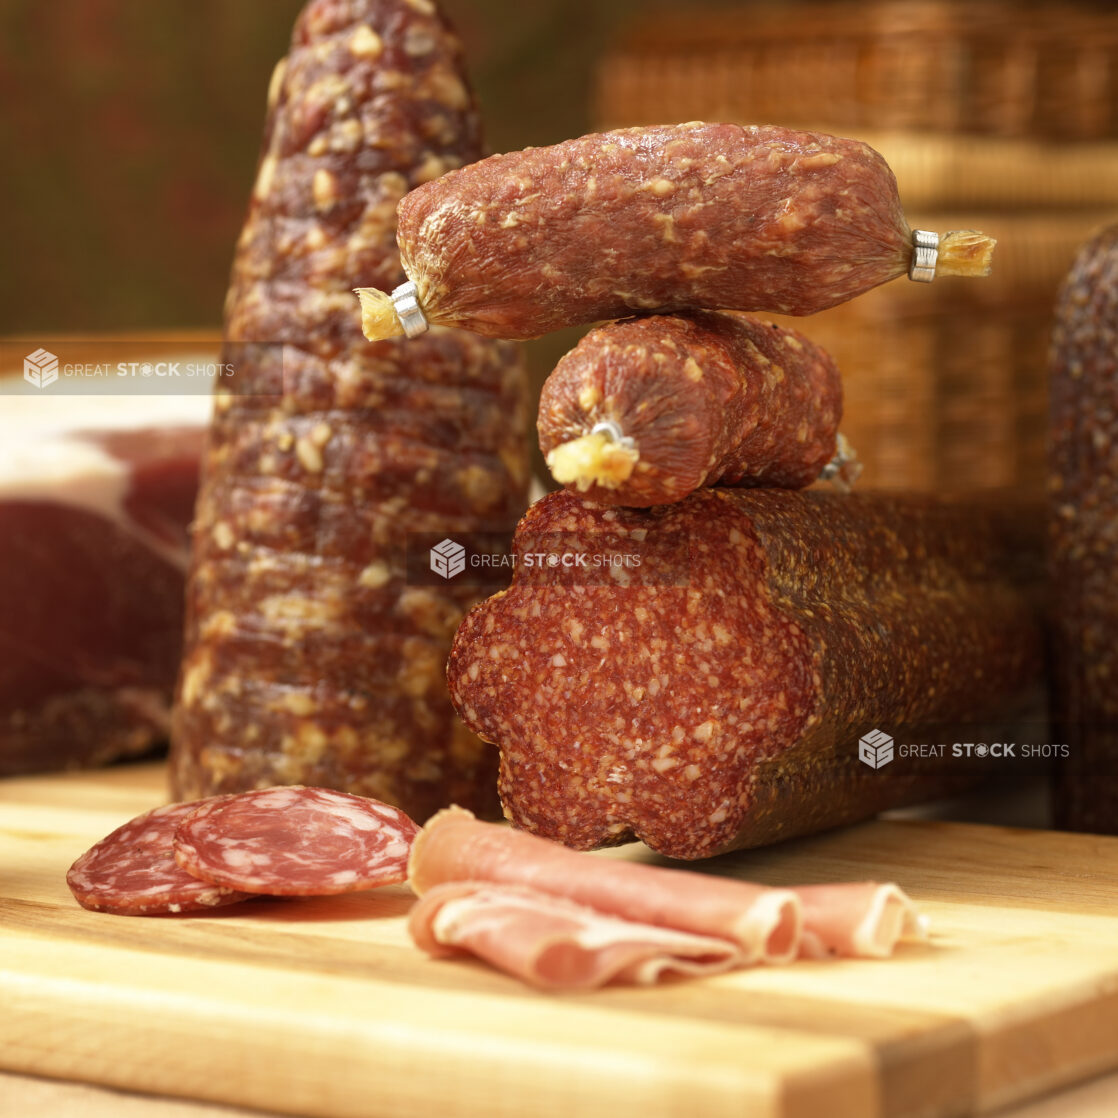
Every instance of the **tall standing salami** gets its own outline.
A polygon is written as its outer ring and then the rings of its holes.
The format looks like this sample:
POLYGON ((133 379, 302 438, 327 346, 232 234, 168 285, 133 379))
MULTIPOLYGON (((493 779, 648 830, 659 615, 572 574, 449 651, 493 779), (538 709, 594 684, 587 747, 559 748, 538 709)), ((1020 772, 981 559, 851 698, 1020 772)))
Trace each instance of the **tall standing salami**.
POLYGON ((350 290, 360 282, 391 286, 403 278, 395 245, 395 205, 408 190, 482 155, 476 108, 462 72, 459 43, 431 0, 311 0, 297 21, 290 53, 273 76, 263 152, 246 224, 238 244, 226 309, 226 359, 236 367, 231 390, 218 394, 194 528, 194 553, 187 594, 186 646, 174 713, 171 791, 180 799, 286 782, 326 786, 390 801, 420 819, 452 800, 487 811, 495 807, 495 753, 456 723, 445 689, 445 661, 454 629, 472 599, 468 590, 411 585, 405 577, 405 547, 409 532, 457 533, 512 524, 526 500, 525 383, 516 352, 506 344, 444 329, 415 342, 365 343, 350 290))

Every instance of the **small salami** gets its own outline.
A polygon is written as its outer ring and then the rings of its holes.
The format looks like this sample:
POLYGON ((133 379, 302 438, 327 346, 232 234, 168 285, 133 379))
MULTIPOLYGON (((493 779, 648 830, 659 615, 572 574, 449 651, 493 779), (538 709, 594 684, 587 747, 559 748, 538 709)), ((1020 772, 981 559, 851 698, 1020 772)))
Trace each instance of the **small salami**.
POLYGON ((86 909, 123 915, 156 915, 194 911, 226 905, 245 899, 247 894, 216 884, 200 880, 178 866, 174 858, 173 839, 177 826, 202 806, 216 806, 217 800, 166 805, 149 811, 118 828, 76 860, 67 872, 67 883, 76 900, 86 909))
POLYGON ((292 786, 263 789, 210 801, 184 820, 174 837, 175 858, 184 871, 204 881, 250 893, 297 896, 333 895, 403 882, 407 875, 407 861, 418 827, 399 810, 375 800, 326 789, 292 786))
POLYGON ((803 488, 813 483, 836 454, 843 391, 838 370, 830 355, 799 333, 740 314, 712 310, 626 319, 592 329, 558 364, 543 386, 537 421, 541 449, 555 480, 599 503, 642 507, 679 501, 700 486, 719 484, 746 487, 803 488))
POLYGON ((408 282, 389 295, 372 288, 359 289, 364 333, 371 340, 422 333, 429 324, 453 325, 494 337, 524 340, 564 327, 642 312, 710 308, 806 315, 833 306, 902 275, 926 282, 940 275, 986 275, 995 242, 977 231, 955 231, 942 235, 909 228, 901 207, 894 175, 880 154, 859 141, 781 127, 692 122, 592 134, 551 146, 498 155, 452 171, 409 192, 398 205, 398 243, 408 282))

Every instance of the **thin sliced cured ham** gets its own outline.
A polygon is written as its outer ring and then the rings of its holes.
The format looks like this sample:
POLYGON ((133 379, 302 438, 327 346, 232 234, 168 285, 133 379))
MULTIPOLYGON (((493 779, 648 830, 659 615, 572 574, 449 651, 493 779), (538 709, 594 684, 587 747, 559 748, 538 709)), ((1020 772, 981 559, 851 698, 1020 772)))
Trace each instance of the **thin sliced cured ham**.
POLYGON ((421 899, 412 911, 408 926, 417 945, 437 957, 468 951, 536 986, 552 989, 586 989, 611 982, 652 983, 663 973, 709 974, 755 963, 787 963, 796 958, 887 957, 902 938, 922 938, 926 929, 911 900, 895 885, 869 882, 772 888, 697 873, 597 858, 504 826, 480 822, 464 809, 453 807, 435 814, 413 843, 408 869, 408 882, 421 899))
POLYGON ((864 958, 884 958, 892 954, 898 942, 904 939, 925 939, 927 932, 927 919, 919 914, 914 903, 896 884, 866 882, 801 886, 794 889, 803 906, 803 934, 799 954, 806 958, 821 958, 833 955, 864 958))
POLYGON ((480 882, 449 882, 430 889, 409 913, 409 931, 419 947, 436 957, 470 953, 532 985, 551 990, 583 990, 596 988, 611 982, 650 985, 666 975, 699 976, 719 973, 742 964, 743 949, 723 938, 697 935, 618 918, 551 894, 521 887, 480 882))
POLYGON ((664 928, 725 939, 740 948, 743 962, 787 962, 797 956, 801 932, 801 905, 794 892, 691 872, 590 857, 550 841, 500 825, 482 823, 462 808, 452 807, 437 813, 425 826, 413 846, 408 869, 408 882, 419 896, 448 881, 478 880, 523 886, 584 905, 603 913, 664 928))

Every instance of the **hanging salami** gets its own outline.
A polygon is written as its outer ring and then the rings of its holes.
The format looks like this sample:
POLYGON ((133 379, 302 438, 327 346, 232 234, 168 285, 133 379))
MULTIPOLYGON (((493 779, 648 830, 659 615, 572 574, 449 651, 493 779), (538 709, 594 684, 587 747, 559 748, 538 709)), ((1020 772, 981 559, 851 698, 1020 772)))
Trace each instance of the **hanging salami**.
POLYGON ((878 152, 855 140, 773 126, 693 122, 618 130, 496 156, 446 174, 412 192, 399 204, 399 246, 408 282, 389 294, 375 286, 360 288, 364 330, 369 339, 421 334, 428 324, 453 325, 498 338, 531 338, 564 327, 643 312, 706 308, 807 315, 840 303, 905 273, 923 282, 940 275, 985 275, 995 242, 981 233, 912 231, 904 218, 893 173, 878 152))

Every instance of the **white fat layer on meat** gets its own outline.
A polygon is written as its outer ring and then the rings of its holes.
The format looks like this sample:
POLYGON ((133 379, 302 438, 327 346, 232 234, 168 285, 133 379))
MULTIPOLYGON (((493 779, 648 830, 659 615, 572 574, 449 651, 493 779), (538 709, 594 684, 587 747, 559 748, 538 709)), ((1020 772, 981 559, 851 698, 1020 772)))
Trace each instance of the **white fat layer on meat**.
POLYGON ((269 866, 273 859, 267 854, 256 854, 241 848, 233 848, 227 848, 222 851, 222 860, 227 867, 240 869, 250 867, 269 866))
POLYGON ((728 953, 724 958, 712 958, 696 959, 677 956, 662 956, 647 960, 629 969, 634 981, 641 985, 654 985, 665 972, 690 976, 705 976, 724 972, 745 965, 743 957, 728 953))
MULTIPOLYGON (((346 802, 340 802, 331 805, 330 812, 333 819, 339 824, 343 821, 355 830, 365 832, 378 830, 383 827, 384 822, 381 818, 372 816, 364 809, 346 802)), ((343 833, 340 829, 339 833, 343 833)))
POLYGON ((300 798, 300 793, 294 789, 282 788, 264 792, 254 798, 254 805, 265 807, 269 810, 281 810, 294 805, 300 798))
POLYGON ((738 946, 729 940, 662 928, 600 913, 595 910, 543 894, 531 895, 501 890, 481 890, 473 894, 448 900, 440 908, 432 924, 432 931, 437 943, 455 947, 463 926, 468 922, 475 931, 479 926, 475 913, 494 903, 505 912, 514 909, 537 913, 542 909, 550 909, 560 918, 581 919, 586 922, 572 937, 572 941, 587 951, 601 950, 619 943, 636 942, 662 948, 670 953, 731 955, 735 962, 743 961, 738 946))
POLYGON ((878 887, 866 914, 855 930, 852 939, 853 948, 859 957, 886 957, 892 954, 894 948, 901 939, 926 939, 929 925, 927 917, 918 913, 912 900, 895 884, 886 884, 878 887))
POLYGON ((6 396, 0 409, 0 501, 22 500, 60 504, 98 515, 122 528, 167 562, 185 571, 188 561, 187 551, 167 544, 131 521, 123 506, 130 486, 130 467, 99 446, 74 435, 75 430, 110 432, 165 426, 194 426, 207 424, 212 404, 209 396, 61 397, 6 396))
POLYGON ((107 395, 50 395, 49 387, 43 395, 5 394, 0 409, 0 446, 6 447, 10 439, 32 441, 72 431, 126 431, 169 426, 208 426, 212 410, 212 398, 203 393, 187 395, 151 394, 121 396, 107 395))
POLYGON ((735 940, 746 954, 748 962, 786 963, 796 957, 803 930, 803 906, 796 894, 789 890, 775 888, 760 895, 735 923, 732 934, 735 940), (774 950, 769 940, 790 914, 795 923, 784 950, 774 950))

